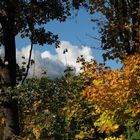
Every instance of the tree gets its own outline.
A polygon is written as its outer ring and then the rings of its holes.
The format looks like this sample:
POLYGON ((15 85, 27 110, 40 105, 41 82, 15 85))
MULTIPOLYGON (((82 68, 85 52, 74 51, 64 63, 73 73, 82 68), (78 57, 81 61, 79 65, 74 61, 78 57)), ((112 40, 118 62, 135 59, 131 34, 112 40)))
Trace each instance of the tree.
POLYGON ((139 122, 140 106, 140 79, 139 81, 140 75, 140 59, 139 54, 134 54, 136 55, 128 56, 123 62, 125 67, 121 70, 113 70, 110 68, 103 67, 105 66, 101 64, 98 64, 95 60, 90 63, 86 62, 85 63, 83 69, 84 67, 84 75, 86 82, 88 81, 90 83, 83 92, 83 94, 88 100, 95 108, 96 111, 95 111, 99 118, 95 121, 94 125, 99 127, 100 132, 105 132, 106 134, 111 136, 113 134, 118 137, 123 134, 126 138, 131 139, 130 137, 133 137, 135 139, 139 139, 140 128, 139 126, 140 120, 139 122))
MULTIPOLYGON (((16 44, 15 39, 16 35, 20 35, 22 38, 26 37, 30 39, 31 40, 31 44, 38 44, 42 45, 46 43, 51 44, 55 43, 55 46, 58 46, 59 43, 57 35, 53 35, 50 31, 46 32, 44 26, 42 26, 46 24, 50 21, 55 19, 60 21, 61 22, 66 20, 66 17, 70 15, 70 8, 72 5, 72 3, 66 0, 49 0, 51 1, 45 0, 1 0, 0 5, 0 44, 4 46, 5 50, 5 59, 8 63, 8 65, 7 69, 9 72, 10 85, 12 88, 15 87, 16 83, 16 44)), ((5 123, 4 139, 10 139, 12 135, 19 135, 18 111, 18 101, 13 99, 9 99, 11 100, 1 101, 1 105, 2 105, 4 109, 5 123)), ((73 6, 78 9, 79 5, 73 1, 73 6)))
POLYGON ((122 60, 125 58, 125 54, 130 55, 135 54, 135 52, 140 52, 139 48, 140 40, 140 31, 139 33, 140 27, 140 19, 139 12, 140 14, 140 9, 139 5, 140 5, 139 1, 135 0, 96 0, 95 0, 90 1, 91 5, 90 6, 90 12, 92 13, 99 12, 101 16, 102 16, 104 20, 98 19, 92 19, 92 21, 96 22, 101 25, 100 31, 101 35, 102 49, 107 51, 107 52, 103 54, 104 59, 112 59, 117 58, 122 60))

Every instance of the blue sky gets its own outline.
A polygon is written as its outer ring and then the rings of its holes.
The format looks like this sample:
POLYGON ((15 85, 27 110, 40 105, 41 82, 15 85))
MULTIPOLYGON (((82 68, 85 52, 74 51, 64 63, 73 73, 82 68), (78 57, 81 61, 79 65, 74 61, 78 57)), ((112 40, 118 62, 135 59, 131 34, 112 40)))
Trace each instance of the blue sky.
MULTIPOLYGON (((95 23, 91 22, 91 19, 94 18, 94 15, 89 15, 86 10, 81 9, 80 11, 75 11, 71 18, 69 16, 66 22, 52 21, 50 22, 45 26, 46 30, 47 30, 59 35, 60 41, 67 41, 67 43, 69 43, 73 46, 77 46, 80 48, 84 47, 83 46, 83 44, 90 47, 94 58, 99 62, 103 62, 102 56, 101 56, 103 52, 102 50, 92 49, 92 47, 100 47, 100 41, 95 39, 93 39, 86 35, 87 34, 88 34, 97 38, 100 38, 100 34, 98 32, 99 28, 97 27, 95 23)), ((55 55, 57 53, 55 48, 54 47, 54 46, 45 45, 43 46, 35 45, 34 48, 34 50, 36 50, 42 53, 46 51, 52 54, 51 56, 55 55)), ((20 50, 20 49, 29 45, 30 45, 30 41, 27 39, 22 39, 18 37, 17 37, 16 41, 17 49, 20 50)), ((113 61, 107 61, 105 65, 110 66, 115 69, 120 68, 120 64, 118 64, 113 61)), ((97 16, 96 14, 95 17, 97 16)))
MULTIPOLYGON (((99 41, 95 40, 90 39, 92 38, 86 37, 86 33, 88 33, 92 35, 94 34, 95 36, 99 37, 98 30, 93 30, 93 27, 95 27, 97 28, 95 24, 90 21, 92 17, 92 16, 87 13, 86 10, 82 10, 82 8, 80 11, 76 12, 71 16, 73 17, 67 17, 69 18, 65 21, 67 22, 60 22, 55 20, 48 23, 47 22, 46 29, 47 30, 53 32, 54 34, 58 34, 61 41, 62 40, 66 40, 71 42, 72 44, 77 45, 78 45, 80 48, 81 44, 77 38, 79 38, 82 42, 83 43, 90 45, 93 45, 100 46, 99 41)), ((28 45, 29 43, 29 41, 27 39, 25 40, 17 38, 17 47, 19 48, 25 45, 28 45)), ((43 51, 47 49, 48 46, 49 50, 51 48, 47 45, 45 45, 42 47, 36 48, 39 49, 41 51, 43 51)))

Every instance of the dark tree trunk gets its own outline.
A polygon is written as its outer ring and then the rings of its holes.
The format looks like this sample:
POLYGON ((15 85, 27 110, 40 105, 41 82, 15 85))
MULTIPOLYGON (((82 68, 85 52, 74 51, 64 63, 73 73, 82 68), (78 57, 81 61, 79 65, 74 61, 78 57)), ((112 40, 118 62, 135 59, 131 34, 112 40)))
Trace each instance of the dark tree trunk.
MULTIPOLYGON (((12 26, 12 24, 11 22, 7 22, 3 27, 3 36, 5 51, 5 60, 8 61, 9 65, 8 70, 9 68, 9 75, 10 79, 11 87, 14 87, 16 84, 16 56, 15 41, 15 37, 10 26, 12 26), (9 24, 11 25, 6 25, 9 24)), ((4 136, 4 140, 11 139, 12 135, 19 135, 19 128, 18 111, 18 106, 17 101, 13 100, 8 101, 4 102, 3 103, 4 113, 5 121, 4 136)))
POLYGON ((4 131, 4 135, 3 140, 11 140, 12 136, 19 135, 19 127, 18 118, 19 120, 18 115, 18 105, 16 100, 13 100, 5 102, 1 105, 3 105, 3 110, 5 121, 4 131))
POLYGON ((119 28, 117 29, 119 29, 120 37, 120 41, 124 43, 123 44, 128 55, 133 55, 135 53, 139 52, 139 46, 140 42, 139 35, 140 23, 139 8, 140 10, 139 4, 140 4, 138 0, 128 1, 124 0, 120 1, 116 0, 114 5, 116 9, 117 13, 116 13, 118 20, 122 19, 122 23, 120 24, 124 25, 126 23, 132 22, 132 28, 128 29, 121 30, 123 29, 119 28), (131 20, 130 21, 129 16, 131 16, 131 20), (130 2, 132 3, 129 3, 130 2))
MULTIPOLYGON (((15 40, 15 35, 13 33, 12 29, 9 27, 13 25, 12 24, 11 22, 7 22, 3 27, 3 36, 5 51, 5 60, 8 61, 9 65, 8 67, 9 71, 9 75, 10 79, 11 87, 14 87, 16 84, 16 57, 15 40)), ((5 121, 4 136, 4 140, 11 139, 12 135, 19 135, 19 128, 18 111, 18 106, 17 102, 18 101, 12 100, 4 102, 3 103, 4 113, 5 121)))
MULTIPOLYGON (((14 11, 14 7, 12 7, 12 3, 8 3, 7 6, 7 14, 8 18, 6 18, 2 21, 1 26, 2 24, 3 36, 3 44, 5 48, 5 60, 8 61, 8 67, 7 67, 9 71, 10 86, 13 88, 16 84, 16 52, 15 35, 15 30, 14 11)), ((18 107, 18 102, 15 100, 11 99, 11 100, 4 101, 2 104, 4 116, 5 118, 4 136, 3 140, 10 140, 13 135, 19 135, 19 124, 18 107)))
POLYGON ((15 36, 12 30, 12 22, 8 21, 6 21, 2 27, 3 29, 3 38, 5 50, 5 61, 8 61, 9 77, 10 76, 11 85, 13 88, 16 84, 16 49, 15 40, 15 36), (11 28, 9 27, 10 25, 11 27, 11 28))

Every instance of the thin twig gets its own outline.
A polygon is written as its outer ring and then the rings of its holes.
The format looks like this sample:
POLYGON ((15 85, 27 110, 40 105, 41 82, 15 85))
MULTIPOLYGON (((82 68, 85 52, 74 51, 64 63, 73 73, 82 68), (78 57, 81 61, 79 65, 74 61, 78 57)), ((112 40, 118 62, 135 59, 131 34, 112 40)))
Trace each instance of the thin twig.
POLYGON ((86 33, 86 37, 87 36, 91 38, 96 40, 100 41, 102 40, 98 38, 93 36, 86 33))
POLYGON ((96 50, 103 50, 103 49, 98 47, 94 47, 90 45, 88 45, 82 42, 78 36, 76 36, 77 40, 82 44, 80 45, 86 46, 90 46, 88 47, 96 50))
POLYGON ((22 81, 22 85, 26 79, 27 78, 30 66, 31 59, 33 47, 33 42, 31 40, 31 46, 29 56, 27 67, 25 75, 22 81))

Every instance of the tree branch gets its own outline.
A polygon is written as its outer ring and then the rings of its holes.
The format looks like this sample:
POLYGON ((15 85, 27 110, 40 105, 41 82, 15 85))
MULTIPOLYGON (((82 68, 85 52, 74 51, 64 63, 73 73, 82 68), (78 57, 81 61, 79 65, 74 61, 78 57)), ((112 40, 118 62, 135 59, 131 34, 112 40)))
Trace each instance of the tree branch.
POLYGON ((31 46, 29 56, 27 67, 25 75, 22 81, 22 85, 26 79, 27 78, 30 66, 31 59, 33 47, 33 42, 31 40, 31 46))

